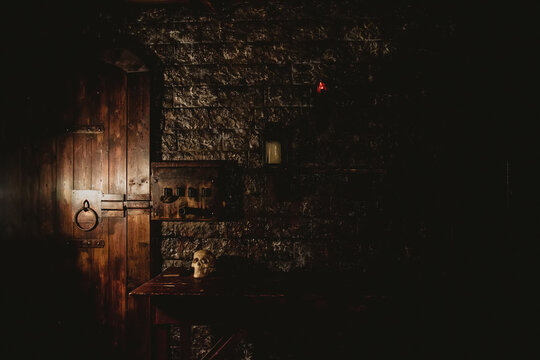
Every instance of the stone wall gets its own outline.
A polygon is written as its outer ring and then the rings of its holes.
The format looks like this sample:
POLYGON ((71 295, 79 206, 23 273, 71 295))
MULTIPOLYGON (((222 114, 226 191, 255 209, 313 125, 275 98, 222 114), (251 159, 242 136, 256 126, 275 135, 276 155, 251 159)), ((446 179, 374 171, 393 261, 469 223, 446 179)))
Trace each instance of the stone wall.
MULTIPOLYGON (((281 1, 263 2, 235 1, 215 4, 216 12, 209 12, 202 8, 177 6, 161 7, 131 6, 122 14, 103 16, 121 36, 135 39, 160 59, 160 86, 155 105, 161 126, 159 135, 160 147, 154 149, 153 160, 234 160, 242 168, 243 216, 239 221, 208 223, 163 223, 161 233, 163 267, 174 265, 187 266, 194 250, 200 248, 212 249, 218 256, 237 256, 272 270, 364 270, 375 258, 391 248, 393 260, 399 260, 411 255, 412 243, 390 236, 396 221, 388 208, 388 175, 399 160, 400 148, 412 140, 397 133, 410 126, 404 112, 422 96, 423 88, 409 89, 403 77, 391 78, 404 64, 395 64, 401 53, 397 47, 409 24, 390 11, 356 1, 281 1), (271 172, 264 168, 262 150, 265 128, 276 123, 288 135, 289 151, 286 170, 271 172), (329 89, 325 95, 317 94, 316 87, 321 80, 329 89)), ((417 66, 414 59, 407 59, 409 65, 417 66)))
MULTIPOLYGON (((212 250, 219 258, 242 260, 248 267, 273 271, 309 271, 358 272, 402 280, 404 271, 422 260, 422 253, 433 250, 433 244, 448 235, 443 223, 432 224, 438 208, 433 181, 437 168, 437 155, 443 144, 442 137, 445 115, 434 109, 446 72, 438 67, 444 65, 440 51, 453 36, 451 20, 424 7, 389 6, 361 1, 300 0, 296 1, 213 1, 215 13, 198 6, 129 6, 117 12, 101 13, 100 30, 107 27, 117 37, 133 39, 160 61, 153 65, 155 75, 153 120, 161 125, 154 133, 153 160, 234 160, 240 168, 242 216, 237 220, 218 222, 162 222, 159 236, 151 240, 160 244, 163 268, 174 266, 188 267, 194 250, 203 248, 212 250), (289 148, 286 167, 277 170, 264 167, 262 146, 268 126, 278 126, 287 137, 289 148), (323 81, 329 89, 320 95, 316 90, 318 83, 323 81)), ((172 328, 172 357, 176 357, 177 329, 172 328)), ((200 344, 210 339, 207 335, 195 337, 200 344)), ((196 332, 209 332, 204 328, 196 328, 196 332)))

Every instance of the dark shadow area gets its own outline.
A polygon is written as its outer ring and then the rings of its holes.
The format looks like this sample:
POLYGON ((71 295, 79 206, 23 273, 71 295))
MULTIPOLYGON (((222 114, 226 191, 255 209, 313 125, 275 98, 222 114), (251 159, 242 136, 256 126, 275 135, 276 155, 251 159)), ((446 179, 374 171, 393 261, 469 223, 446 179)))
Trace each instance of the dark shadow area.
POLYGON ((2 286, 4 313, 3 319, 4 335, 2 350, 4 359, 34 359, 46 357, 53 357, 57 359, 110 359, 120 357, 109 343, 109 329, 99 324, 91 279, 86 278, 78 271, 75 261, 78 251, 65 245, 65 239, 42 236, 37 238, 19 236, 15 238, 3 239, 5 245, 2 254, 2 269, 5 276, 2 286), (13 254, 24 254, 24 259, 14 259, 13 254))
MULTIPOLYGON (((322 359, 355 358, 471 359, 531 353, 527 347, 535 334, 526 330, 533 322, 537 244, 540 152, 538 137, 537 83, 534 78, 538 57, 530 51, 538 41, 530 9, 517 6, 479 5, 461 2, 398 1, 400 11, 392 12, 394 4, 380 5, 382 14, 393 14, 389 21, 412 18, 413 29, 392 57, 380 64, 381 81, 374 85, 352 82, 342 88, 329 82, 329 92, 318 97, 306 123, 290 125, 297 130, 289 135, 298 143, 287 159, 298 166, 320 162, 337 169, 358 160, 370 144, 357 144, 350 149, 342 140, 353 128, 369 129, 369 124, 352 123, 357 114, 345 105, 348 99, 364 99, 367 92, 395 88, 406 95, 399 101, 364 117, 388 118, 393 132, 387 136, 399 145, 381 157, 388 176, 378 189, 367 188, 376 174, 352 174, 348 184, 331 183, 338 199, 370 199, 373 193, 381 194, 390 218, 366 217, 367 236, 379 246, 372 256, 357 259, 364 272, 333 271, 331 262, 309 271, 328 281, 348 277, 360 285, 386 290, 391 296, 366 316, 341 312, 292 314, 271 326, 258 328, 245 339, 253 348, 236 348, 230 358, 239 358, 243 350, 253 353, 255 359, 322 359), (451 39, 441 38, 439 19, 455 21, 457 35, 451 39)), ((90 282, 75 270, 74 253, 61 238, 39 236, 40 207, 22 201, 28 196, 15 194, 8 202, 10 185, 20 180, 22 192, 34 191, 26 173, 9 174, 12 165, 35 161, 34 147, 64 130, 54 111, 61 100, 56 97, 63 85, 54 74, 73 70, 80 59, 101 47, 127 46, 154 64, 152 120, 152 161, 161 160, 161 108, 163 86, 162 67, 148 49, 115 33, 103 31, 100 39, 91 39, 101 3, 61 2, 46 5, 32 1, 11 6, 2 27, 4 77, 1 157, 10 160, 2 166, 2 220, 13 219, 2 223, 3 309, 7 320, 3 324, 5 359, 45 358, 72 359, 122 358, 106 345, 107 329, 97 325, 90 282)), ((273 175, 269 169, 268 191, 275 191, 277 201, 290 201, 312 194, 313 188, 300 188, 298 178, 307 176, 293 166, 273 175)), ((269 271, 263 264, 237 256, 219 257, 216 275, 264 274, 269 271)), ((233 210, 228 220, 242 219, 243 190, 239 168, 225 175, 233 210)), ((154 274, 161 269, 159 242, 161 227, 152 224, 154 274)), ((337 244, 328 251, 353 259, 355 254, 337 244)), ((338 299, 335 308, 343 311, 338 299)))

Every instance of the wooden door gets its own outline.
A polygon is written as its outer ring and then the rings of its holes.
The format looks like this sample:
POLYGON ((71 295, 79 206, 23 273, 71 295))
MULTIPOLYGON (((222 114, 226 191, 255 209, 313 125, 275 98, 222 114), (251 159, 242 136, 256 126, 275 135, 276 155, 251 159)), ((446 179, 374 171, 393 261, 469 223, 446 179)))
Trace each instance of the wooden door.
POLYGON ((118 354, 130 354, 129 359, 149 358, 149 304, 144 300, 129 297, 128 292, 150 278, 150 210, 143 204, 150 201, 149 116, 149 98, 150 78, 148 72, 126 72, 109 64, 98 64, 81 68, 65 79, 64 107, 63 118, 67 132, 56 141, 57 165, 56 184, 58 229, 63 238, 72 239, 70 244, 74 249, 75 263, 84 284, 84 293, 93 298, 95 318, 102 326, 118 354), (103 194, 101 199, 89 198, 90 207, 100 208, 100 201, 109 204, 101 210, 98 224, 92 231, 82 231, 75 224, 73 215, 79 205, 77 197, 85 196, 83 189, 103 194), (86 239, 93 246, 100 240, 102 247, 88 247, 82 240, 86 239), (138 201, 138 208, 131 208, 128 204, 138 201))

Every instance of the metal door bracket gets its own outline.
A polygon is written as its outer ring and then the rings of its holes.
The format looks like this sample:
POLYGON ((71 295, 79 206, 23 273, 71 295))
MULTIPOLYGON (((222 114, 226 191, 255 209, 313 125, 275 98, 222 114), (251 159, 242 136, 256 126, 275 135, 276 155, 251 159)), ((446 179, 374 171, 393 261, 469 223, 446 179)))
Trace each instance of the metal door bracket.
POLYGON ((128 195, 120 194, 104 194, 101 203, 101 208, 103 211, 103 217, 125 217, 125 211, 129 209, 150 209, 152 204, 151 203, 150 194, 135 194, 128 195))
POLYGON ((66 245, 71 246, 78 248, 103 248, 105 244, 105 241, 101 239, 72 239, 66 241, 66 245))

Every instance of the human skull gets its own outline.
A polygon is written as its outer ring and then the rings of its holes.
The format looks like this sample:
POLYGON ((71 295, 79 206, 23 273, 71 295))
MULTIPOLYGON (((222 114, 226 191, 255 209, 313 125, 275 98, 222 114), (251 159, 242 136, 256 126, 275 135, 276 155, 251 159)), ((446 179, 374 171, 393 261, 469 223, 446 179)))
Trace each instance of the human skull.
POLYGON ((206 250, 199 250, 194 253, 193 260, 191 265, 194 269, 194 278, 200 278, 205 277, 211 273, 214 269, 216 260, 214 255, 210 251, 206 250))

